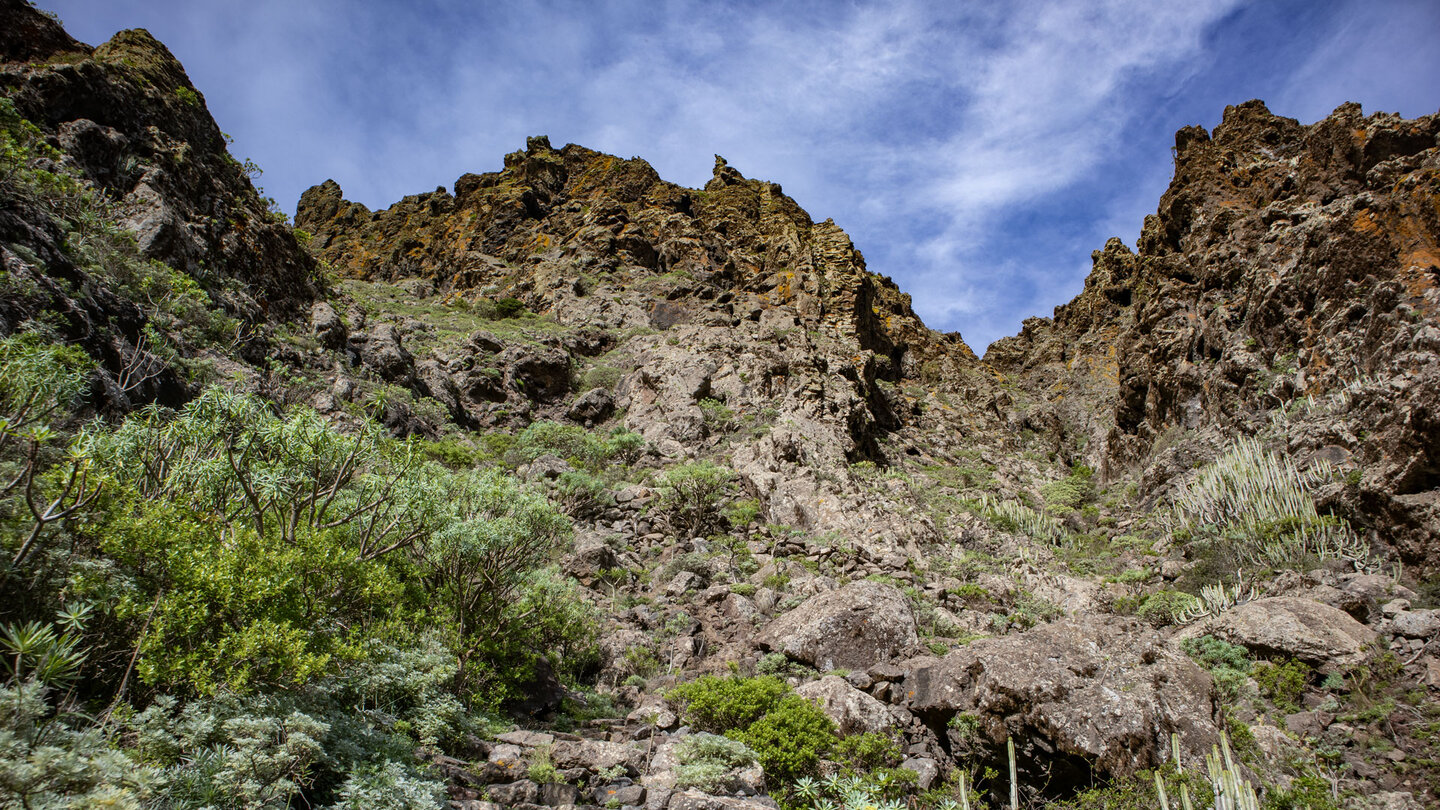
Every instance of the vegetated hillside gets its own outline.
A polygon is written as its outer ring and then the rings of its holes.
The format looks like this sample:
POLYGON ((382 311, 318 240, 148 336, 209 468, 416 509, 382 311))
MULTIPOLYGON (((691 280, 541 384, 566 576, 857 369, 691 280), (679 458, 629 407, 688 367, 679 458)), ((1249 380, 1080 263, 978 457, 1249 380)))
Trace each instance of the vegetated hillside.
POLYGON ((977 359, 959 337, 929 331, 833 222, 816 223, 775 185, 745 178, 721 159, 704 190, 665 184, 647 164, 534 138, 503 167, 371 213, 327 181, 303 195, 294 230, 267 208, 174 59, 144 31, 124 32, 93 50, 19 0, 0 0, 0 317, 0 531, 1 797, 14 806, 465 807, 576 805, 693 808, 1053 804, 1086 807, 1215 804, 1215 789, 1253 791, 1265 807, 1422 807, 1436 801, 1437 658, 1435 457, 1438 118, 1363 117, 1354 104, 1307 128, 1246 102, 1211 133, 1189 127, 1177 135, 1176 177, 1134 251, 1112 239, 1079 297, 977 359))

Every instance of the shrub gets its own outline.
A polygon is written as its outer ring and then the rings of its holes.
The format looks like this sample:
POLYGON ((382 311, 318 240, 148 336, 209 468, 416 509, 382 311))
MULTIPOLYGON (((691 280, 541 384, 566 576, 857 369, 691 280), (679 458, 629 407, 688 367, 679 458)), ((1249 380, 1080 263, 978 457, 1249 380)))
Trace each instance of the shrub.
POLYGON ((835 724, 825 713, 812 703, 790 693, 771 710, 742 730, 731 732, 730 736, 740 740, 754 750, 767 775, 784 783, 816 774, 821 760, 831 751, 837 740, 835 724))
POLYGON ((734 472, 707 460, 683 464, 668 471, 660 477, 658 505, 666 515, 673 531, 688 536, 702 536, 715 526, 723 500, 734 490, 734 472))
POLYGON ((1323 464, 1302 472, 1291 459, 1268 451, 1254 438, 1240 438, 1227 452, 1204 467, 1172 500, 1170 522, 1175 529, 1222 539, 1241 562, 1252 565, 1291 566, 1303 563, 1307 557, 1347 560, 1361 567, 1369 564, 1369 545, 1341 519, 1318 514, 1310 490, 1336 477, 1333 469, 1323 464))
POLYGON ((521 300, 511 297, 504 297, 495 301, 493 311, 496 318, 501 319, 505 319, 514 317, 522 313, 525 309, 525 305, 521 300))
POLYGON ((1147 596, 1136 608, 1135 614, 1157 628, 1178 623, 1188 610, 1200 603, 1193 595, 1181 591, 1161 590, 1147 596))
POLYGON ((8 807, 52 808, 87 807, 110 807, 138 810, 143 786, 151 777, 151 769, 133 762, 109 744, 105 736, 75 715, 55 710, 47 703, 48 690, 36 682, 0 685, 0 805, 8 807))
POLYGON ((703 732, 685 737, 674 749, 679 766, 675 769, 676 785, 678 789, 696 788, 704 792, 712 793, 722 788, 727 778, 737 769, 747 766, 756 761, 756 753, 742 742, 722 736, 703 732))
POLYGON ((673 688, 666 693, 666 700, 678 709, 697 730, 721 734, 733 730, 746 728, 777 707, 785 696, 791 694, 790 687, 778 678, 772 677, 741 678, 737 677, 724 678, 708 675, 673 688))
POLYGON ((1252 670, 1252 674, 1262 694, 1273 702, 1278 710, 1284 713, 1292 713, 1300 710, 1300 701, 1311 671, 1309 667, 1295 659, 1282 662, 1264 662, 1258 665, 1252 670))
POLYGON ((699 405, 705 425, 711 433, 720 434, 727 434, 738 428, 735 412, 722 401, 711 398, 700 399, 699 405))

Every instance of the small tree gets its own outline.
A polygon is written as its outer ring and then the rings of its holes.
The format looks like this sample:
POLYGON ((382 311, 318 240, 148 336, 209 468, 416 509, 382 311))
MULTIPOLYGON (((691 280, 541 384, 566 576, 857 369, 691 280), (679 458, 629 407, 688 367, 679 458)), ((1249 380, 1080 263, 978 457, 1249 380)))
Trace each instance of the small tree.
POLYGON ((735 487, 733 471, 705 460, 680 465, 666 472, 660 479, 660 505, 672 530, 679 534, 690 536, 703 535, 718 523, 721 507, 735 487))

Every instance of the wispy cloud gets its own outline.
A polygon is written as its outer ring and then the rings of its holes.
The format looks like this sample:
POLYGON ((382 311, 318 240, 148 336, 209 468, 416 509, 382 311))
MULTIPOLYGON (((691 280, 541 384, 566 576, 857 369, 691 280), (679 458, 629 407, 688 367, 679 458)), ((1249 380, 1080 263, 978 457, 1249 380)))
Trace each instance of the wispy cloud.
POLYGON ((979 349, 1078 292, 1091 252, 1115 232, 1132 239, 1168 179, 1170 134, 1184 123, 1213 122, 1223 104, 1263 95, 1310 109, 1342 85, 1373 98, 1436 96, 1434 55, 1412 57, 1380 45, 1394 36, 1430 54, 1422 33, 1435 30, 1433 3, 1397 1, 1394 14, 1359 12, 1359 0, 1315 4, 1307 0, 1192 0, 1188 2, 1018 0, 1012 3, 848 2, 713 3, 696 0, 500 3, 436 0, 376 2, 260 0, 227 4, 172 0, 39 0, 60 13, 83 38, 99 42, 120 27, 148 26, 182 58, 238 150, 265 165, 267 191, 289 205, 309 185, 333 176, 352 198, 375 206, 452 181, 463 172, 492 170, 531 133, 651 161, 666 179, 697 186, 709 178, 712 152, 723 154, 746 174, 778 182, 815 216, 836 218, 880 271, 914 294, 918 311, 935 327, 960 331, 979 349))

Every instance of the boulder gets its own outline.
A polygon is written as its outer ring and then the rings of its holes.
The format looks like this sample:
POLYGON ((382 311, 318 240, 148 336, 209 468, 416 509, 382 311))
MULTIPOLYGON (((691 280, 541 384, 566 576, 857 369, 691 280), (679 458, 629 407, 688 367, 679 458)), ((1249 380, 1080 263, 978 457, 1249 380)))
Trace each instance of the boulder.
POLYGON ((568 419, 590 427, 602 422, 614 412, 614 401, 609 391, 603 388, 595 388, 579 396, 570 407, 566 414, 568 419))
POLYGON ((1132 619, 1109 616, 1089 616, 1042 625, 1024 633, 975 641, 940 658, 918 661, 901 682, 905 705, 938 734, 945 734, 949 721, 961 713, 978 719, 979 746, 1002 756, 1007 734, 1022 742, 1022 770, 1097 771, 1119 777, 1163 762, 1173 733, 1198 756, 1219 740, 1212 716, 1211 677, 1151 628, 1132 619))
POLYGON ((345 347, 348 337, 348 331, 343 320, 335 309, 327 302, 320 301, 314 304, 311 311, 312 332, 322 345, 330 349, 340 350, 345 347))
POLYGON ((560 768, 580 767, 593 771, 603 771, 619 766, 624 767, 630 774, 638 774, 644 763, 645 753, 643 749, 637 746, 623 743, 595 740, 563 741, 556 744, 552 755, 554 764, 560 768))
POLYGON ((817 703, 820 707, 837 725, 843 735, 870 732, 884 732, 896 725, 887 705, 853 686, 841 677, 831 675, 802 685, 795 690, 799 696, 817 703))
POLYGON ((414 361, 412 356, 402 343, 400 335, 394 324, 388 323, 378 323, 364 336, 360 351, 361 363, 385 381, 407 387, 413 382, 414 361))
POLYGON ((812 597, 771 624, 757 640, 762 649, 782 651, 788 656, 824 671, 840 668, 864 669, 909 653, 919 645, 915 617, 906 596, 894 586, 863 580, 812 597))
POLYGON ((1396 635, 1412 639, 1425 639, 1435 636, 1440 630, 1440 610, 1409 610, 1398 612, 1390 621, 1391 631, 1396 635))
POLYGON ((1293 657, 1328 672, 1346 668, 1362 662, 1377 634, 1340 609, 1308 599, 1296 597, 1272 597, 1254 600, 1187 627, 1178 636, 1182 638, 1211 635, 1267 656, 1293 657))

